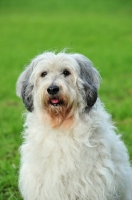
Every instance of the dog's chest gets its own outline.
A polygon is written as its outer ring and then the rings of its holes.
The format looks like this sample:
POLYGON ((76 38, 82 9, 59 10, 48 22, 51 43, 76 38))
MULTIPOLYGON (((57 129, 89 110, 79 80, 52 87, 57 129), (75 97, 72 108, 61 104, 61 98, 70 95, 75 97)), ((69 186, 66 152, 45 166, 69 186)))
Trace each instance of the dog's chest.
POLYGON ((84 140, 83 142, 78 139, 80 138, 74 138, 70 136, 66 136, 56 137, 58 136, 53 137, 49 135, 50 136, 46 137, 42 140, 37 141, 35 145, 35 141, 29 144, 29 153, 30 159, 27 160, 32 160, 32 161, 36 167, 37 171, 42 175, 43 173, 43 178, 41 175, 41 178, 45 179, 45 177, 50 176, 46 179, 48 180, 52 179, 50 180, 55 183, 61 180, 62 181, 66 181, 66 183, 70 176, 74 179, 74 178, 78 176, 79 178, 79 174, 82 173, 82 167, 83 169, 83 173, 88 173, 88 165, 90 170, 90 163, 88 164, 89 160, 88 162, 89 153, 90 153, 87 146, 84 144, 84 140))
MULTIPOLYGON (((30 165, 30 169, 28 173, 32 175, 33 181, 38 183, 39 191, 41 191, 43 196, 48 195, 51 200, 56 196, 56 199, 69 199, 76 200, 76 197, 80 197, 81 200, 84 192, 86 197, 88 193, 94 195, 95 192, 93 184, 96 184, 96 190, 101 192, 102 189, 106 187, 106 178, 107 176, 111 178, 113 177, 109 169, 105 166, 103 158, 101 155, 101 150, 104 155, 105 151, 102 147, 98 145, 96 146, 89 146, 88 139, 85 135, 73 137, 64 135, 60 136, 54 135, 49 135, 45 137, 38 137, 34 135, 33 139, 30 138, 29 143, 27 141, 27 144, 22 146, 23 155, 23 159, 25 159, 24 163, 30 165), (105 172, 106 177, 104 177, 101 173, 103 169, 108 169, 105 172), (72 195, 69 197, 68 195, 72 195), (102 187, 99 186, 102 185, 102 187)), ((89 197, 89 200, 93 199, 93 198, 89 197)), ((113 188, 109 190, 112 191, 114 187, 113 188)), ((101 196, 102 200, 104 198, 101 196)), ((95 195, 98 196, 98 193, 95 195)))
MULTIPOLYGON (((43 168, 41 169, 52 170, 52 172, 53 174, 55 170, 55 173, 62 174, 67 172, 68 173, 75 170, 75 168, 78 168, 77 164, 79 166, 83 156, 86 156, 86 147, 84 146, 80 143, 76 141, 72 138, 68 137, 63 137, 59 138, 52 138, 54 139, 48 138, 47 137, 41 145, 40 150, 39 152, 36 152, 37 156, 36 159, 39 159, 40 165, 43 168)), ((38 151, 39 148, 35 149, 38 151)))

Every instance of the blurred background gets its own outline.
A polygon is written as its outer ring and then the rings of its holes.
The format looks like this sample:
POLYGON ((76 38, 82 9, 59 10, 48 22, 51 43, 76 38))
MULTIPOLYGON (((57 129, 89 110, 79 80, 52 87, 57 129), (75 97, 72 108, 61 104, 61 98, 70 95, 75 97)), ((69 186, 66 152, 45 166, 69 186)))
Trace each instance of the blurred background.
POLYGON ((22 104, 22 101, 16 96, 15 92, 16 82, 19 75, 22 71, 25 65, 28 64, 33 57, 47 50, 52 51, 56 50, 60 51, 67 47, 69 52, 77 52, 83 54, 93 61, 95 66, 99 71, 102 77, 101 87, 99 91, 100 98, 104 103, 107 111, 111 113, 112 117, 116 124, 128 149, 130 156, 132 160, 132 0, 126 0, 69 0, 24 0, 20 1, 16 0, 0 0, 0 87, 0 200, 22 200, 18 191, 19 153, 19 147, 22 141, 21 135, 23 120, 21 116, 25 108, 22 104))

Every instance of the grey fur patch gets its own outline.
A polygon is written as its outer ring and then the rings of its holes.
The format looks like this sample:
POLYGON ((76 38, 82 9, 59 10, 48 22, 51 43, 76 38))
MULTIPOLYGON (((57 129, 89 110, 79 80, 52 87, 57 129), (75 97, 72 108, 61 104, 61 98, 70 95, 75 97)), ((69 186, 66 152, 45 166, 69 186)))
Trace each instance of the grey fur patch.
POLYGON ((24 73, 23 71, 22 73, 18 79, 17 84, 17 95, 22 98, 24 104, 28 111, 32 112, 33 110, 33 97, 32 93, 33 89, 33 84, 30 83, 30 76, 33 70, 32 66, 30 65, 25 69, 24 73))
POLYGON ((85 93, 85 97, 87 104, 88 107, 92 107, 95 103, 97 99, 98 96, 97 91, 98 87, 99 89, 100 80, 100 76, 98 72, 93 66, 91 61, 84 56, 80 54, 73 54, 73 56, 78 63, 80 67, 80 75, 83 82, 84 89, 85 93))

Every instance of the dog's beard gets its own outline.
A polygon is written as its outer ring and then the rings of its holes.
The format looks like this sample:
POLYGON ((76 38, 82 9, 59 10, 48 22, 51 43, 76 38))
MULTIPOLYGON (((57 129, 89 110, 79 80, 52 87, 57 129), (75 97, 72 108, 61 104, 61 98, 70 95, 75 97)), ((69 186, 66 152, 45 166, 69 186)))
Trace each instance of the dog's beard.
POLYGON ((44 94, 41 96, 42 108, 45 112, 46 110, 45 115, 45 120, 49 122, 50 122, 51 126, 55 128, 56 127, 62 126, 66 128, 67 128, 72 125, 74 117, 74 104, 73 100, 69 97, 63 94, 56 95, 52 95, 44 94))

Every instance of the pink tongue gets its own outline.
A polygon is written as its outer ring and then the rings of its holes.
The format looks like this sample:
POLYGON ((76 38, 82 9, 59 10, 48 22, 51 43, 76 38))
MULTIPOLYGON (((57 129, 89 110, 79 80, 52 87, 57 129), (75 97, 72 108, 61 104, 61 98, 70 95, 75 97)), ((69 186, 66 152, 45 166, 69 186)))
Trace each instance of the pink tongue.
POLYGON ((55 104, 59 103, 59 100, 57 99, 51 99, 51 101, 54 105, 55 104))

